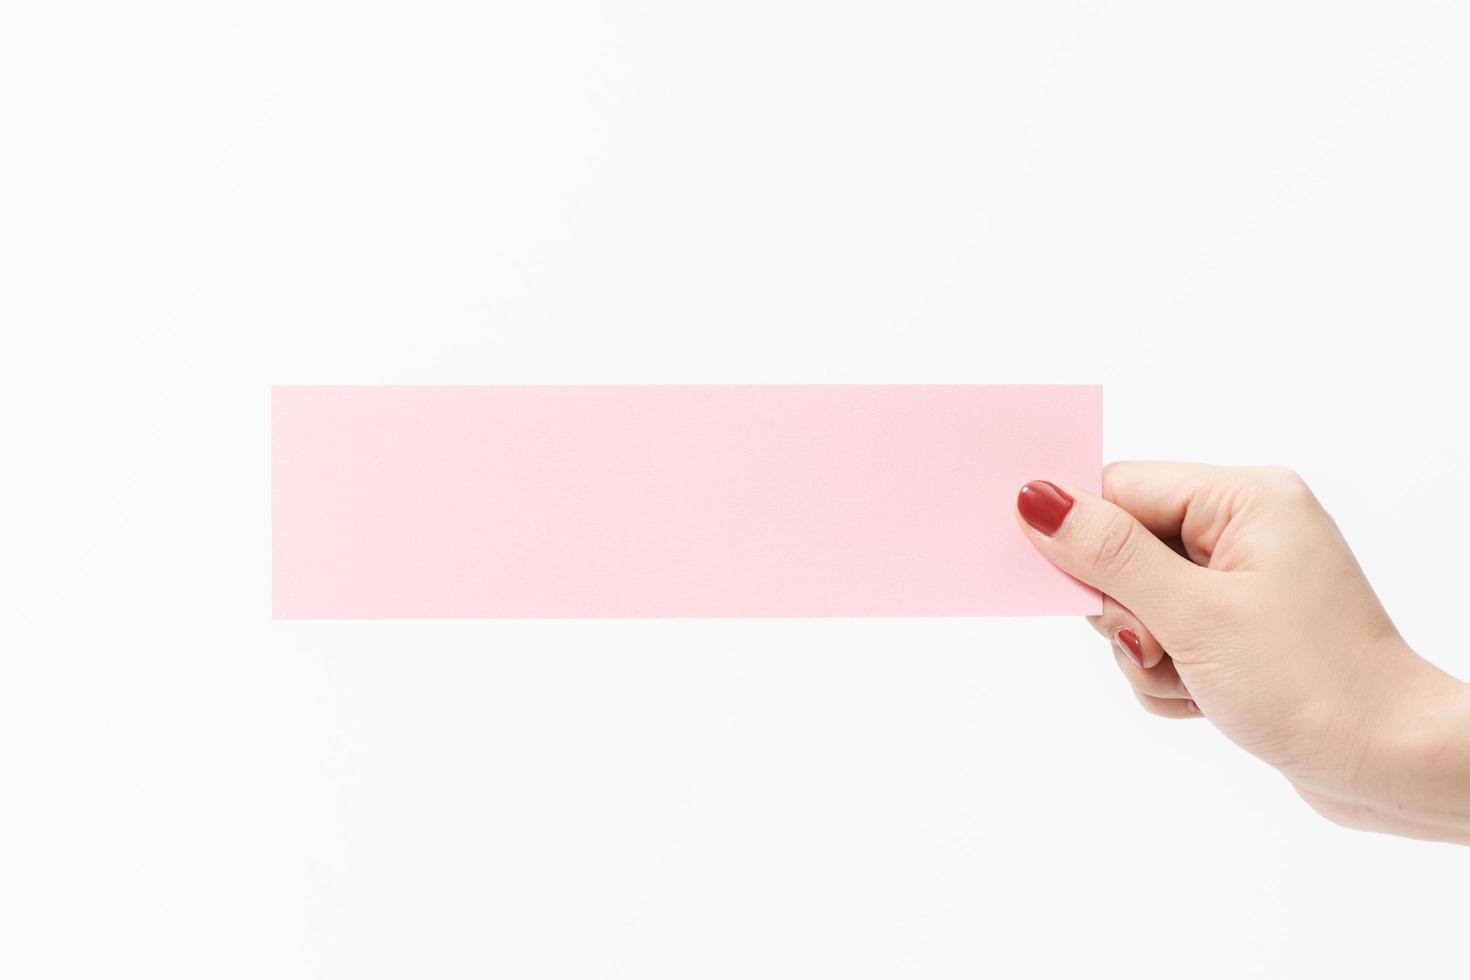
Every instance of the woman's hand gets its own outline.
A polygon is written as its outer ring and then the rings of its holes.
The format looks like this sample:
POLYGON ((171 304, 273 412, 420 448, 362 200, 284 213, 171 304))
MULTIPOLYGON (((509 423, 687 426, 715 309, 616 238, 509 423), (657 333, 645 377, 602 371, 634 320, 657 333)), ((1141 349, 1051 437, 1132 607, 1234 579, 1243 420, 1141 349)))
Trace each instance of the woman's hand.
POLYGON ((1170 718, 1206 718, 1241 747, 1280 770, 1319 813, 1346 826, 1470 844, 1470 688, 1422 660, 1399 636, 1334 523, 1301 478, 1286 469, 1120 462, 1105 469, 1102 499, 1070 486, 1037 481, 1022 488, 1017 505, 1022 529, 1041 552, 1060 568, 1105 593, 1104 612, 1090 621, 1111 642, 1120 667, 1146 711, 1170 718))

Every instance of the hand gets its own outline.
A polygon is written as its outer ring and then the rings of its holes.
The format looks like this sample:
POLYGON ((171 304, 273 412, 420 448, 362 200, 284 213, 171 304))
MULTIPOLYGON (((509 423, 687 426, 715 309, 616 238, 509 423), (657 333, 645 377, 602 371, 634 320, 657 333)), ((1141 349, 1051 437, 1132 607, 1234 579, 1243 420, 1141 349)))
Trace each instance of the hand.
POLYGON ((1102 499, 1067 484, 1029 483, 1019 492, 1018 515, 1022 529, 1038 550, 1060 568, 1104 593, 1104 612, 1089 621, 1112 642, 1118 664, 1146 711, 1169 718, 1206 718, 1238 745, 1281 771, 1318 813, 1349 826, 1439 840, 1470 840, 1470 689, 1420 658, 1400 637, 1333 521, 1300 477, 1284 469, 1121 462, 1105 469, 1102 499))

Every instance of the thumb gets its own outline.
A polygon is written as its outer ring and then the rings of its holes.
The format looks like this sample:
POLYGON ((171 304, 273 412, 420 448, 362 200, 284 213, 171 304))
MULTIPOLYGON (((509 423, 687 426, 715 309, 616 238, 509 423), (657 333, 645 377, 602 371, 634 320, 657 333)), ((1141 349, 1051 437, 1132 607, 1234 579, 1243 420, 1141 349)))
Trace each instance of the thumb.
POLYGON ((1062 486, 1046 481, 1032 481, 1020 489, 1016 509, 1024 533, 1044 556, 1070 575, 1108 595, 1134 612, 1144 622, 1167 620, 1169 609, 1177 609, 1181 595, 1203 588, 1205 570, 1179 556, 1126 511, 1115 504, 1070 485, 1062 486))

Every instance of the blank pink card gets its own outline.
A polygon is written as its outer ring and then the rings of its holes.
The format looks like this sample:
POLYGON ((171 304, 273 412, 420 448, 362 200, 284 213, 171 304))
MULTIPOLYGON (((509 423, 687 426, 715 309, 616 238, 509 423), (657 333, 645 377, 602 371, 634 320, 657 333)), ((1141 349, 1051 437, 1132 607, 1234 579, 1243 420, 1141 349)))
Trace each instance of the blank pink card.
POLYGON ((1013 515, 1016 492, 1031 478, 1062 480, 1095 490, 1100 483, 1101 389, 1095 386, 849 385, 282 387, 273 389, 273 597, 275 618, 859 617, 1096 614, 1099 595, 1054 569, 1023 539, 1013 515))

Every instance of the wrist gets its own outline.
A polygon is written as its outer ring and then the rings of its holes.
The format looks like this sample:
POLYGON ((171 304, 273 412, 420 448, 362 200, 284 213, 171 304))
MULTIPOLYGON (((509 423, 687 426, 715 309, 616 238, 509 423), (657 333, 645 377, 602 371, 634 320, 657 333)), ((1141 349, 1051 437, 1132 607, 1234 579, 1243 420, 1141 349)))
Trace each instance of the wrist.
POLYGON ((1363 800, 1380 812, 1424 826, 1431 836, 1470 842, 1470 686, 1439 670, 1405 648, 1414 664, 1386 698, 1365 752, 1359 790, 1363 800))

